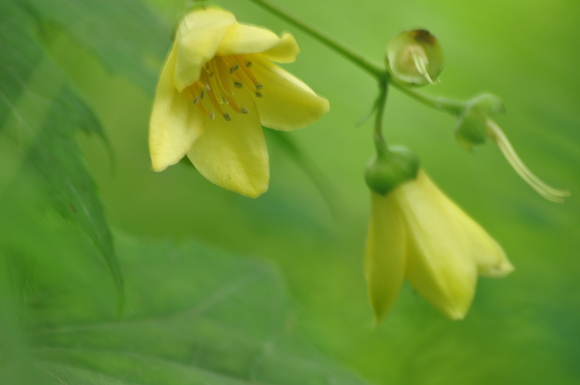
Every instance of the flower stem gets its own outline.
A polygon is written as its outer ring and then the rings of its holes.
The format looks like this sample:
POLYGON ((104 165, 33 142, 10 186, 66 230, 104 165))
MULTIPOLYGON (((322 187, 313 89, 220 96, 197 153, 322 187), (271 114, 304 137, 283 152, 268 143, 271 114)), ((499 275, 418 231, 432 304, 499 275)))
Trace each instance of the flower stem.
POLYGON ((385 111, 388 92, 388 87, 389 83, 388 79, 381 79, 379 82, 379 94, 375 102, 376 110, 375 122, 374 127, 374 140, 378 158, 379 157, 388 157, 388 147, 384 139, 382 130, 383 116, 385 111))
POLYGON ((386 69, 370 61, 360 54, 347 47, 316 27, 296 16, 289 13, 285 10, 273 4, 268 0, 249 0, 268 11, 302 30, 352 62, 376 78, 379 82, 385 80, 389 82, 398 89, 409 96, 433 108, 445 111, 453 115, 457 115, 463 110, 464 102, 437 96, 432 96, 415 90, 394 80, 386 69))
POLYGON ((465 102, 438 96, 434 96, 414 90, 391 79, 391 84, 402 92, 414 99, 433 108, 447 112, 455 116, 459 115, 465 106, 465 102))
POLYGON ((383 68, 367 59, 361 55, 337 41, 327 34, 321 31, 317 28, 296 16, 289 13, 285 10, 273 4, 267 0, 249 0, 252 2, 293 25, 299 28, 311 36, 346 58, 378 79, 382 79, 388 76, 387 71, 383 68))

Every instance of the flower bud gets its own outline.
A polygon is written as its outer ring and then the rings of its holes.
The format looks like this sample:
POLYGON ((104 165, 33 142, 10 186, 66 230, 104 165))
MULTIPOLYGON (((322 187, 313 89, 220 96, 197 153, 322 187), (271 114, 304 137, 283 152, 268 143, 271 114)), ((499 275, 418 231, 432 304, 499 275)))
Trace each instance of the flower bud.
POLYGON ((411 151, 405 147, 399 146, 396 146, 379 152, 371 161, 367 167, 365 173, 365 180, 370 189, 384 196, 403 183, 409 180, 415 179, 419 169, 420 163, 418 157, 411 151))
POLYGON ((387 49, 386 62, 388 68, 391 74, 397 79, 405 83, 414 85, 437 84, 436 80, 443 67, 443 53, 436 37, 426 30, 420 29, 402 32, 392 39, 387 49))
POLYGON ((459 116, 455 130, 455 135, 456 139, 461 146, 468 151, 471 151, 472 147, 476 145, 484 144, 487 137, 487 127, 489 117, 504 112, 505 110, 503 102, 500 98, 492 94, 482 94, 475 97, 466 103, 465 108, 459 116))

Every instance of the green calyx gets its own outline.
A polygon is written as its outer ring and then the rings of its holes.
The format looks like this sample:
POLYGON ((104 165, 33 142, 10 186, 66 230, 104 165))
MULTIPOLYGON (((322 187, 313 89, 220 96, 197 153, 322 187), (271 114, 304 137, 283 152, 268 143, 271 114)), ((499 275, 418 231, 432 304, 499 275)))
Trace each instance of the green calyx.
POLYGON ((365 181, 370 189, 382 195, 386 195, 405 182, 416 178, 420 166, 420 162, 417 156, 411 151, 405 147, 398 146, 379 151, 366 168, 365 175, 365 181))
POLYGON ((488 121, 493 116, 505 111, 503 101, 495 95, 486 93, 477 96, 468 101, 462 111, 458 116, 455 132, 456 139, 461 146, 468 151, 471 151, 473 146, 484 144, 487 138, 486 134, 488 121))

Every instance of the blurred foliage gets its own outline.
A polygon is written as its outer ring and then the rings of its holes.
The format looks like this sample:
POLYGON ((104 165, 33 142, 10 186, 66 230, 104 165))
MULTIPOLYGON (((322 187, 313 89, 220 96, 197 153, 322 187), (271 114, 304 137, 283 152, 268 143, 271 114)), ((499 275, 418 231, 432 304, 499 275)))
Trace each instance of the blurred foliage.
MULTIPOLYGON (((2 93, 3 102, 0 106, 0 122, 3 139, 9 141, 16 157, 22 161, 20 171, 25 171, 29 168, 35 173, 52 200, 52 206, 66 218, 82 227, 92 239, 107 261, 118 289, 122 308, 123 288, 122 278, 109 229, 104 216, 101 204, 96 194, 96 187, 85 166, 75 138, 79 128, 87 134, 95 134, 106 140, 100 124, 92 111, 69 85, 64 75, 50 60, 36 38, 38 24, 25 7, 12 2, 6 2, 1 5, 0 38, 0 58, 2 93)), ((18 165, 14 170, 5 171, 18 173, 18 165)))
POLYGON ((127 289, 127 305, 122 320, 115 317, 114 291, 103 288, 107 272, 92 258, 78 258, 83 255, 94 256, 95 252, 77 228, 57 217, 46 218, 38 215, 44 199, 41 194, 26 192, 30 186, 23 176, 15 179, 3 198, 11 207, 1 213, 3 217, 11 220, 12 228, 1 235, 2 245, 9 245, 4 254, 3 282, 13 282, 12 301, 3 301, 23 310, 19 321, 8 324, 13 331, 19 323, 30 349, 18 358, 18 341, 2 327, 2 340, 17 346, 3 346, 2 384, 38 384, 234 384, 254 382, 280 384, 318 384, 331 383, 354 385, 363 383, 318 354, 296 336, 292 303, 278 273, 266 264, 204 247, 194 242, 144 241, 117 234, 117 243, 127 289), (27 247, 21 234, 26 231, 35 233, 36 244, 27 247), (24 361, 24 367, 18 374, 10 371, 24 361), (30 368, 38 370, 31 379, 30 368), (23 207, 29 203, 37 207, 33 209, 23 207), (20 199, 25 192, 27 201, 20 199))
POLYGON ((572 196, 562 206, 543 200, 515 175, 492 143, 468 155, 454 142, 452 118, 422 106, 393 89, 387 109, 386 140, 407 145, 417 152, 434 181, 503 244, 517 271, 503 280, 481 279, 475 301, 465 321, 449 322, 434 311, 407 285, 390 316, 374 330, 361 267, 368 213, 368 193, 361 174, 372 153, 370 122, 355 129, 355 123, 372 107, 377 87, 362 72, 308 36, 243 0, 219 1, 242 21, 266 26, 277 33, 288 30, 296 36, 302 51, 297 62, 286 67, 331 101, 331 112, 314 126, 281 137, 268 135, 273 175, 269 193, 255 201, 218 189, 182 163, 156 175, 149 168, 146 139, 149 112, 157 75, 170 43, 172 24, 184 7, 186 0, 9 0, 0 2, 0 384, 160 384, 258 382, 285 383, 361 383, 349 371, 370 382, 385 384, 512 384, 576 384, 580 379, 580 303, 578 277, 580 273, 580 117, 577 106, 580 102, 576 30, 580 22, 580 3, 572 0, 544 1, 503 0, 459 3, 453 0, 393 2, 321 2, 276 0, 280 4, 379 63, 387 43, 394 34, 409 28, 425 27, 437 36, 447 57, 441 85, 426 89, 430 93, 465 99, 486 90, 501 96, 509 112, 497 120, 529 167, 549 183, 572 190, 572 196), (117 291, 108 276, 106 261, 119 287, 125 279, 126 305, 120 318, 117 313, 117 291), (332 201, 332 214, 321 191, 332 201))

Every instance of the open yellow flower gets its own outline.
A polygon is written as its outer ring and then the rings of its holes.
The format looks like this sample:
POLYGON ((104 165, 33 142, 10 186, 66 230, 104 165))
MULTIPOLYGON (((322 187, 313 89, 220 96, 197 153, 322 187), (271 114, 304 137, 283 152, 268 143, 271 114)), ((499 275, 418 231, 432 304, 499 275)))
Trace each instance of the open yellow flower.
POLYGON ((402 184, 386 195, 371 192, 371 218, 366 250, 365 267, 371 301, 377 321, 383 318, 394 305, 404 279, 408 280, 417 291, 443 314, 452 319, 463 319, 473 299, 478 274, 490 277, 502 277, 513 271, 513 267, 496 241, 480 226, 439 190, 421 169, 416 178, 402 184))
POLYGON ((216 8, 207 8, 193 11, 184 16, 177 29, 173 46, 160 76, 150 122, 149 143, 153 170, 160 172, 187 155, 199 172, 210 181, 224 188, 249 197, 256 197, 267 191, 269 180, 269 166, 267 149, 261 126, 285 131, 303 127, 317 120, 330 109, 328 101, 316 95, 307 85, 271 62, 289 63, 294 61, 299 49, 293 36, 287 33, 280 37, 266 29, 238 23, 232 13, 216 8))

